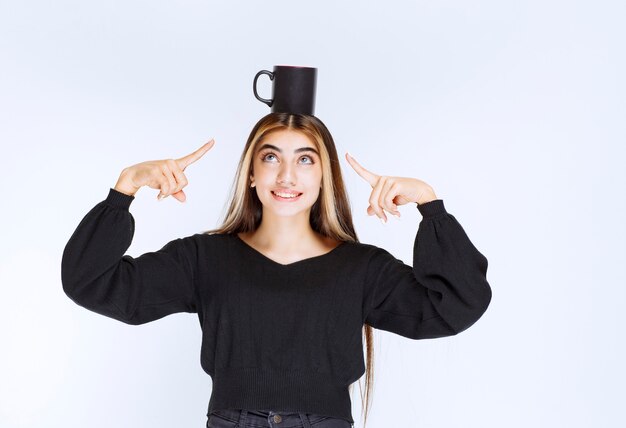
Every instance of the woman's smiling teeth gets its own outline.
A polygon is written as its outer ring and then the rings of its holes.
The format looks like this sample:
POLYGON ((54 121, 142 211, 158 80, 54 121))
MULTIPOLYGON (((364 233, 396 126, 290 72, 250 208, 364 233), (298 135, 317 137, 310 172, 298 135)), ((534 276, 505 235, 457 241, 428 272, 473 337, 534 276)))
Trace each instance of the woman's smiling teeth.
POLYGON ((299 196, 303 193, 288 193, 276 191, 272 191, 273 194, 278 196, 282 198, 294 198, 299 196))

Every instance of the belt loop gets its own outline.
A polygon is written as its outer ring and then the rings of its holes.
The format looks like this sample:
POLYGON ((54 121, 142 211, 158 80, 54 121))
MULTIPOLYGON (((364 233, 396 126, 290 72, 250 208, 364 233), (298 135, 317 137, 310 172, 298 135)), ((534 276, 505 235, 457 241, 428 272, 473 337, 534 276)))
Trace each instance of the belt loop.
POLYGON ((248 411, 245 409, 241 409, 240 417, 239 420, 238 424, 238 428, 243 428, 245 427, 245 423, 247 416, 248 411))
POLYGON ((303 424, 303 428, 311 428, 310 420, 307 413, 299 412, 299 415, 303 424))

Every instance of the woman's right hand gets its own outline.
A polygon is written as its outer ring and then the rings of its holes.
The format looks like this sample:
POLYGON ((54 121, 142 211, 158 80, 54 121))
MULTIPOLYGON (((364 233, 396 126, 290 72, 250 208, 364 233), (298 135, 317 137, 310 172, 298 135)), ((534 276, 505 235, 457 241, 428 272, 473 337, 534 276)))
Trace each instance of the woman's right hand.
POLYGON ((197 150, 179 159, 168 159, 143 162, 126 168, 122 171, 114 190, 133 196, 141 187, 146 186, 156 189, 161 189, 157 199, 160 200, 172 194, 179 202, 185 202, 186 196, 182 189, 189 183, 184 174, 186 167, 199 159, 214 146, 214 139, 212 139, 197 150))

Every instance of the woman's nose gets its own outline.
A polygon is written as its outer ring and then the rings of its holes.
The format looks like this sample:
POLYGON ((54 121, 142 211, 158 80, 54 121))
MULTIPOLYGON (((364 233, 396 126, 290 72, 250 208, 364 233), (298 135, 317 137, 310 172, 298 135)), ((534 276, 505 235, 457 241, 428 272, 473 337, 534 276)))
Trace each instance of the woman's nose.
POLYGON ((295 183, 295 175, 293 169, 288 165, 283 165, 280 170, 277 178, 277 182, 280 183, 291 183, 293 186, 295 183))

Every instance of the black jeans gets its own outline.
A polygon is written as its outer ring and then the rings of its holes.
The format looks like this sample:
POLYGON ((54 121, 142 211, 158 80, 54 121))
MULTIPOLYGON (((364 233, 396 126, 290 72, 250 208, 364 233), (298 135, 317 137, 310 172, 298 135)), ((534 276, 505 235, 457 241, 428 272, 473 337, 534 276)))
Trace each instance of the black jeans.
POLYGON ((298 412, 264 411, 257 411, 242 409, 240 410, 228 409, 226 410, 217 410, 208 415, 206 428, 352 428, 355 426, 349 421, 344 419, 298 412))

